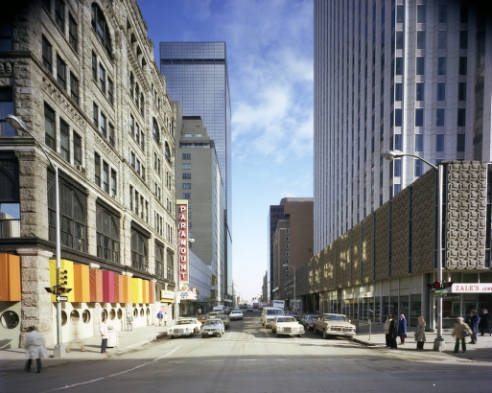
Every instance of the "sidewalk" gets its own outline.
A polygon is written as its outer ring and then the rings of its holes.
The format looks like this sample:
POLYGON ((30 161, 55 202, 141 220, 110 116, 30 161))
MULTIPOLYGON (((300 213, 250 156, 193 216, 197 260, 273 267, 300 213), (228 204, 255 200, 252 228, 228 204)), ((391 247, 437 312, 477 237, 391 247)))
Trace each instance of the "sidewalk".
MULTIPOLYGON (((444 356, 449 356, 461 359, 467 359, 475 361, 479 361, 492 362, 492 336, 488 335, 481 336, 478 333, 477 344, 469 344, 470 338, 466 338, 466 347, 467 351, 463 353, 460 346, 460 352, 454 354, 455 339, 452 335, 452 329, 443 329, 442 335, 444 340, 443 350, 440 352, 434 350, 434 341, 437 335, 435 331, 433 332, 430 331, 426 332, 426 342, 424 346, 424 351, 419 353, 423 354, 431 352, 435 354, 441 353, 444 356)), ((377 348, 386 348, 385 337, 382 323, 378 324, 374 323, 370 326, 366 323, 361 323, 358 330, 355 340, 366 345, 377 348)), ((398 350, 412 351, 416 352, 416 343, 414 339, 414 328, 410 327, 408 332, 408 336, 405 341, 405 344, 399 345, 401 339, 397 338, 398 350)))
MULTIPOLYGON (((78 360, 76 361, 86 360, 91 361, 109 358, 140 349, 144 345, 166 335, 166 328, 157 326, 147 326, 143 327, 137 327, 132 331, 120 331, 118 347, 108 348, 105 354, 100 354, 100 346, 101 340, 99 336, 95 336, 84 340, 84 343, 86 351, 82 352, 79 347, 73 346, 70 352, 67 352, 63 358, 55 358, 51 357, 42 360, 43 364, 43 368, 57 366, 71 360, 78 360)), ((25 362, 25 350, 21 348, 0 349, 0 374, 9 370, 22 370, 25 362)), ((48 351, 52 356, 53 348, 48 348, 48 351)))

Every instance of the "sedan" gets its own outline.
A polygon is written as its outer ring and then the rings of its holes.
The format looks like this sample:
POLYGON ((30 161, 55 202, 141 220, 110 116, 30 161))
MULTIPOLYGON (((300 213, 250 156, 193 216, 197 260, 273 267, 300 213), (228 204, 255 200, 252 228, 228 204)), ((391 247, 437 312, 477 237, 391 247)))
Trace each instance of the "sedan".
POLYGON ((233 320, 242 320, 244 316, 243 312, 239 309, 235 309, 231 311, 229 315, 229 319, 232 321, 233 320))
POLYGON ((278 336, 282 335, 293 336, 298 336, 300 337, 305 334, 305 330, 303 325, 299 323, 299 322, 295 317, 291 316, 278 316, 272 324, 272 332, 278 336))
POLYGON ((201 336, 203 337, 216 336, 221 337, 225 332, 225 328, 224 324, 222 320, 217 318, 213 318, 215 319, 210 319, 206 320, 201 329, 201 336))
POLYGON ((201 322, 196 319, 198 318, 188 317, 190 318, 182 317, 177 320, 175 325, 168 328, 167 333, 168 337, 172 338, 184 336, 194 336, 199 334, 201 330, 201 322))

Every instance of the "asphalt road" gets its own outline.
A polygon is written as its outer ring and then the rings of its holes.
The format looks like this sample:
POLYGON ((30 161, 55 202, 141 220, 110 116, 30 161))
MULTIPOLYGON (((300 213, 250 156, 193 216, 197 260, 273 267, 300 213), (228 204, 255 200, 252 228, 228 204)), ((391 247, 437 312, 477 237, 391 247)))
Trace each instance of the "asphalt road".
POLYGON ((0 381, 0 393, 21 392, 120 393, 124 392, 231 393, 294 393, 303 392, 316 393, 399 392, 491 393, 492 377, 489 363, 460 363, 459 358, 427 357, 416 351, 396 351, 370 348, 344 339, 324 339, 311 333, 301 338, 277 337, 260 325, 259 316, 231 322, 231 328, 223 337, 163 339, 143 347, 138 351, 105 360, 72 362, 45 370, 40 374, 13 371, 0 381))

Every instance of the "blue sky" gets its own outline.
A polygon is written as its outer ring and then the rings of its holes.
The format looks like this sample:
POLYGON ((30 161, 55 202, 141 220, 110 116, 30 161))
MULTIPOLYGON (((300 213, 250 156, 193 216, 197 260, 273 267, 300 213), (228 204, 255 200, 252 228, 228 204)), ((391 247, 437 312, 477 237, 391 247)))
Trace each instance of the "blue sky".
POLYGON ((268 222, 269 206, 279 204, 282 197, 313 197, 313 6, 311 0, 137 0, 147 25, 149 37, 154 43, 156 60, 160 41, 226 41, 232 113, 232 206, 233 278, 239 296, 248 300, 260 294, 263 276, 268 269, 269 254, 268 237, 268 222))

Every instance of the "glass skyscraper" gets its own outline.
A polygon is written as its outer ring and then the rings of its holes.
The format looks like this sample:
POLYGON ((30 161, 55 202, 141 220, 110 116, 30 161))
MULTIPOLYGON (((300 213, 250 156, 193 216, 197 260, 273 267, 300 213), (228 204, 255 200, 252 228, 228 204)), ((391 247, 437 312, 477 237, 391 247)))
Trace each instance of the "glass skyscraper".
POLYGON ((230 230, 231 226, 231 116, 226 50, 226 42, 160 42, 160 71, 165 76, 168 94, 173 101, 179 102, 184 116, 200 116, 210 137, 214 142, 224 186, 227 211, 225 215, 226 219, 224 231, 225 236, 224 243, 226 247, 226 265, 227 289, 230 295, 232 291, 231 247, 232 239, 230 230))

